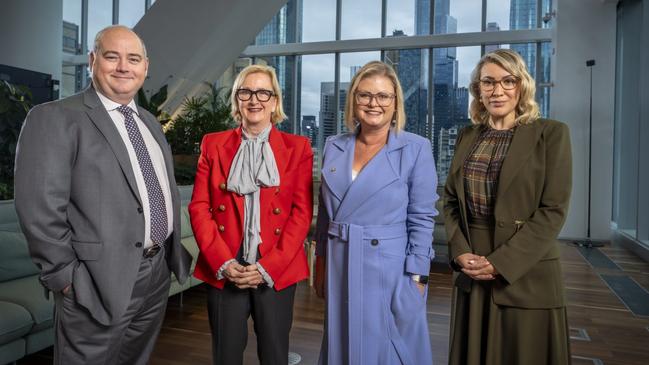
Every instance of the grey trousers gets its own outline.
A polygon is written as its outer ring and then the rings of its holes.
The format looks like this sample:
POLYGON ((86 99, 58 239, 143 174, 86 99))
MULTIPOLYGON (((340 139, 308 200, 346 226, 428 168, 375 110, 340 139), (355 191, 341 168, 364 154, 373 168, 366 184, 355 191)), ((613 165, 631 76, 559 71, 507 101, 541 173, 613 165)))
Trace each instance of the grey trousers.
POLYGON ((294 298, 296 289, 295 284, 280 291, 276 291, 266 286, 262 286, 257 289, 239 289, 228 281, 222 290, 208 285, 208 311, 212 337, 213 365, 238 365, 243 364, 243 353, 247 344, 248 328, 247 324, 248 318, 252 316, 258 345, 257 350, 258 357, 261 365, 286 365, 288 361, 289 335, 292 323, 294 298))
POLYGON ((74 298, 74 288, 64 295, 60 293, 55 293, 55 329, 54 364, 61 365, 91 364, 96 365, 111 365, 116 364, 133 365, 146 364, 152 352, 164 318, 170 283, 170 274, 163 250, 153 257, 142 259, 130 304, 124 316, 111 326, 105 326, 94 320, 86 309, 77 304, 74 298))

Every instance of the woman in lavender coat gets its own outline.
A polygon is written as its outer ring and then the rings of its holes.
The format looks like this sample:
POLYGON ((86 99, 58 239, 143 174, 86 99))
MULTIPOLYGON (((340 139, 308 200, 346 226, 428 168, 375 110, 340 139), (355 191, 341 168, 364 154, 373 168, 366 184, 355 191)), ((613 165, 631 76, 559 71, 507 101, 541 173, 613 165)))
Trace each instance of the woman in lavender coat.
POLYGON ((326 297, 325 331, 319 364, 380 365, 404 364, 409 365, 432 364, 432 357, 426 315, 427 280, 432 256, 432 234, 434 223, 437 181, 434 162, 429 141, 417 135, 402 131, 405 121, 402 90, 394 70, 382 62, 374 61, 365 65, 352 80, 345 109, 345 123, 352 132, 328 138, 325 147, 316 236, 317 244, 316 291, 319 296, 326 297))

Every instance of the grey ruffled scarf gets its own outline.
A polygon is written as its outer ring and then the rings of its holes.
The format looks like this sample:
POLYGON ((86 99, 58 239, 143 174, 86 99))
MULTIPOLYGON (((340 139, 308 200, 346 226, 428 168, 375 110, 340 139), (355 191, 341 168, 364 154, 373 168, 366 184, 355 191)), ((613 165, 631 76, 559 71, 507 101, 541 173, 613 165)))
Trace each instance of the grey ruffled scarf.
POLYGON ((279 186, 280 180, 275 158, 268 140, 272 127, 269 126, 256 137, 250 136, 242 129, 242 141, 232 163, 227 182, 228 190, 245 196, 244 197, 243 248, 243 259, 251 265, 257 261, 258 246, 261 242, 260 231, 260 187, 266 187, 279 186))

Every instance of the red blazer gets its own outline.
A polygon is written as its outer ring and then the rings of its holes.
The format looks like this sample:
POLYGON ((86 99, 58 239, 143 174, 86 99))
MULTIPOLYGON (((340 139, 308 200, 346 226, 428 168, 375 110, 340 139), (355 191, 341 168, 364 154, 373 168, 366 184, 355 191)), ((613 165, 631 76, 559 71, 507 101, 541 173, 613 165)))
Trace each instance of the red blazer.
MULTIPOLYGON (((309 272, 303 244, 309 230, 312 218, 312 173, 313 153, 307 138, 282 132, 273 127, 269 136, 269 141, 275 157, 280 177, 280 187, 261 188, 260 196, 261 214, 261 242, 259 249, 261 256, 258 261, 272 278, 275 290, 280 290, 308 277, 309 272)), ((227 190, 227 179, 232 162, 241 142, 241 128, 208 134, 203 137, 191 203, 188 207, 194 234, 200 251, 194 273, 195 277, 218 288, 223 288, 225 280, 216 280, 216 273, 225 262, 236 257, 242 242, 243 209, 244 197, 227 190)))

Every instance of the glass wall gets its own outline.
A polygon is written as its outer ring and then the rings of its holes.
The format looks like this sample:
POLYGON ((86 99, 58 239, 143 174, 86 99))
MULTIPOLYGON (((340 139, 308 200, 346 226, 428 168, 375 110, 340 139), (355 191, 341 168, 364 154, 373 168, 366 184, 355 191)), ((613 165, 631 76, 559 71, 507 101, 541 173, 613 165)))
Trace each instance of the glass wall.
POLYGON ((335 54, 322 54, 320 55, 308 55, 300 56, 301 89, 300 100, 301 105, 300 134, 310 138, 314 152, 314 176, 319 176, 319 168, 322 157, 321 153, 326 137, 337 134, 337 122, 342 114, 342 104, 336 103, 335 82, 335 54))
POLYGON ((639 0, 620 1, 617 17, 618 22, 616 59, 614 160, 613 203, 612 222, 618 232, 649 247, 649 195, 646 188, 649 184, 649 149, 644 141, 649 139, 648 116, 649 108, 641 101, 647 99, 646 85, 649 81, 648 62, 648 53, 642 42, 643 34, 637 30, 643 29, 643 23, 649 21, 647 9, 643 9, 643 2, 639 0))
MULTIPOLYGON (((537 98, 544 116, 549 113, 551 80, 550 73, 551 43, 529 42, 529 43, 436 48, 418 47, 402 49, 392 47, 385 49, 377 48, 352 53, 334 50, 317 52, 321 54, 297 54, 294 78, 285 77, 287 84, 282 86, 299 93, 295 130, 311 138, 317 155, 321 155, 324 140, 328 136, 345 131, 343 114, 348 84, 355 71, 368 61, 380 59, 392 65, 397 72, 404 90, 407 119, 406 129, 430 139, 436 161, 440 184, 445 183, 459 129, 470 123, 468 109, 471 99, 468 89, 471 72, 484 52, 503 47, 515 49, 523 56, 538 84, 537 98), (300 87, 289 87, 291 82, 297 83, 300 87)), ((487 1, 484 10, 482 0, 415 0, 411 1, 383 0, 290 0, 263 29, 255 40, 255 45, 291 43, 292 38, 305 43, 336 40, 336 27, 340 29, 340 40, 363 42, 381 37, 383 28, 387 38, 417 35, 424 36, 443 34, 480 32, 483 28, 489 31, 506 31, 512 29, 532 29, 547 26, 541 20, 549 8, 550 0, 535 0, 487 1), (336 7, 340 3, 340 24, 336 24, 336 7), (291 24, 301 24, 296 28, 291 30, 291 24), (486 14, 483 23, 483 10, 486 14)), ((280 76, 286 72, 281 60, 285 57, 263 57, 276 67, 280 76)), ((314 167, 314 177, 319 180, 319 170, 314 167)))

